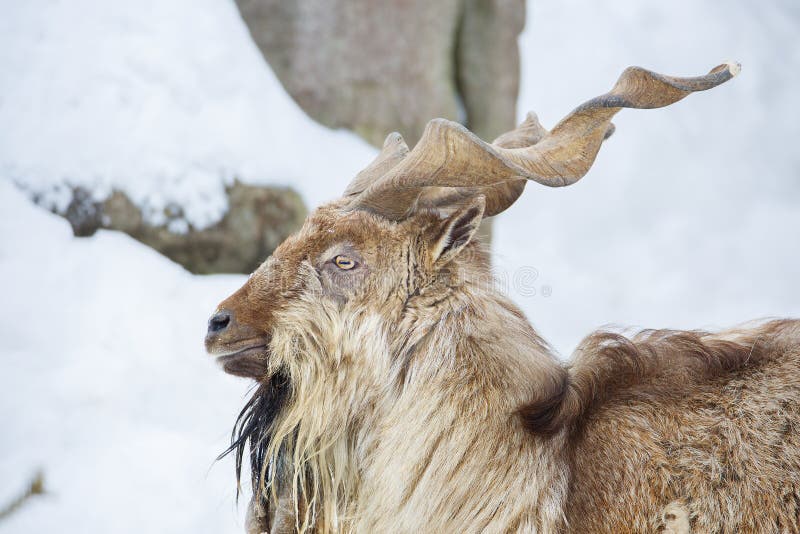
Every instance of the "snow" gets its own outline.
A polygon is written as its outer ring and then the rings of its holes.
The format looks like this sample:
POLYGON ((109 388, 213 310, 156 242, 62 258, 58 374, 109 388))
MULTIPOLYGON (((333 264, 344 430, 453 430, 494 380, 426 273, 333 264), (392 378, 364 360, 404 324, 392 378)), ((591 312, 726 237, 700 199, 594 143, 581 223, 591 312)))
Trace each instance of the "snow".
POLYGON ((700 75, 728 59, 742 62, 740 76, 709 92, 694 94, 668 108, 653 110, 624 110, 615 117, 616 133, 604 145, 590 173, 570 188, 551 189, 531 183, 515 206, 497 219, 494 248, 497 267, 507 279, 526 269, 536 268, 539 278, 530 284, 538 293, 527 296, 517 288, 512 294, 542 335, 566 357, 585 334, 605 324, 665 328, 721 328, 764 316, 800 316, 800 153, 794 145, 800 137, 800 118, 795 101, 800 87, 800 48, 797 44, 800 14, 795 2, 634 1, 594 2, 541 0, 530 4, 527 29, 520 41, 522 53, 522 84, 518 108, 521 119, 528 110, 536 111, 545 127, 550 127, 578 104, 610 89, 621 72, 631 64, 674 75, 700 75), (542 287, 551 289, 550 297, 542 296, 542 287))
MULTIPOLYGON (((287 97, 255 49, 230 0, 149 0, 133 4, 95 0, 5 2, 0 20, 0 268, 4 305, 0 317, 0 507, 11 499, 40 467, 50 494, 34 500, 0 525, 2 532, 242 532, 243 506, 235 507, 231 460, 214 463, 246 395, 249 383, 224 375, 202 352, 206 317, 218 302, 245 281, 243 276, 194 276, 125 235, 102 231, 90 239, 73 239, 66 221, 30 204, 26 195, 36 191, 53 203, 64 202, 63 183, 87 185, 97 194, 120 187, 150 209, 153 218, 173 199, 188 207, 192 224, 209 224, 224 210, 221 184, 235 176, 247 181, 294 185, 312 206, 334 197, 375 152, 350 133, 330 131, 313 123, 287 97)), ((608 90, 626 65, 637 64, 668 74, 699 75, 727 58, 743 62, 742 75, 712 92, 697 94, 665 110, 625 110, 616 117, 617 132, 604 146, 592 171, 578 184, 562 190, 531 184, 518 204, 497 219, 494 246, 496 270, 537 328, 565 356, 585 334, 605 323, 653 327, 717 328, 761 316, 800 316, 800 153, 794 147, 800 127, 793 99, 799 88, 800 49, 795 45, 800 13, 791 2, 762 3, 679 0, 665 4, 628 0, 604 3, 540 0, 529 10, 527 31, 522 38, 523 72, 519 114, 533 108, 548 127, 582 101, 608 90)))
POLYGON ((2 2, 0 66, 0 173, 22 185, 46 205, 64 208, 69 199, 64 184, 84 186, 102 200, 113 188, 124 190, 153 223, 164 222, 163 209, 173 201, 185 207, 187 221, 199 228, 216 222, 227 209, 223 186, 236 178, 249 183, 294 184, 313 206, 339 194, 342 186, 376 151, 352 133, 322 128, 304 114, 284 91, 254 45, 232 0, 145 0, 141 2, 110 2, 106 0, 28 0, 2 2))
POLYGON ((12 532, 241 532, 233 499, 232 464, 227 460, 214 464, 214 459, 228 443, 228 432, 244 400, 247 384, 223 374, 205 355, 202 342, 207 315, 221 299, 243 283, 244 276, 194 276, 124 234, 102 231, 90 239, 74 238, 66 221, 31 204, 9 181, 0 181, 0 275, 4 281, 4 305, 0 323, 1 354, 0 399, 3 427, 0 443, 0 503, 5 504, 18 493, 36 469, 43 468, 48 495, 38 498, 0 525, 12 532))

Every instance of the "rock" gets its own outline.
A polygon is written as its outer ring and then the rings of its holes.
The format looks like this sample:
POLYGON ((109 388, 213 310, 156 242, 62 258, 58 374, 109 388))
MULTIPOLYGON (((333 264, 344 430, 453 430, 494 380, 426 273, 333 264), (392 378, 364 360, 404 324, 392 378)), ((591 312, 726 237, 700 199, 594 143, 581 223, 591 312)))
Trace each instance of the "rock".
POLYGON ((388 132, 399 131, 411 147, 418 140, 426 123, 436 117, 461 120, 480 136, 489 140, 514 126, 519 74, 519 58, 517 39, 525 20, 525 0, 407 0, 403 2, 366 0, 237 0, 240 11, 257 45, 289 93, 312 118, 328 126, 353 130, 379 148, 388 132))
POLYGON ((115 191, 104 201, 93 200, 91 193, 81 188, 73 189, 72 200, 62 215, 68 219, 76 236, 90 236, 101 228, 122 231, 163 254, 192 272, 199 274, 222 273, 250 273, 290 234, 298 228, 306 217, 307 211, 299 195, 289 188, 247 185, 237 181, 226 189, 229 207, 224 217, 214 225, 200 229, 195 228, 185 220, 182 207, 170 204, 165 210, 166 223, 158 225, 149 223, 135 204, 122 191, 115 191))
POLYGON ((80 237, 87 237, 93 235, 102 225, 102 214, 103 210, 102 203, 96 201, 91 193, 82 187, 72 188, 72 198, 65 211, 62 215, 67 219, 72 227, 74 235, 80 237))
POLYGON ((465 0, 462 19, 459 29, 456 65, 458 91, 466 111, 465 125, 480 137, 488 141, 516 127, 516 103, 518 95, 520 75, 519 68, 520 60, 517 40, 524 27, 525 15, 525 0, 465 0))

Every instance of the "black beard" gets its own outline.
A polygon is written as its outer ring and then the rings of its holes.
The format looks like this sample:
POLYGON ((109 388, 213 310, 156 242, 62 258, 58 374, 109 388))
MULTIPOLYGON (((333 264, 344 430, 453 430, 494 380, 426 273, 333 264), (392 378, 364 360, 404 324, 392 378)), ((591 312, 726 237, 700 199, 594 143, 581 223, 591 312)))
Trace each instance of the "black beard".
POLYGON ((284 451, 280 451, 278 465, 264 466, 268 462, 267 450, 273 431, 273 426, 291 391, 291 386, 287 377, 281 373, 277 373, 265 382, 260 382, 252 395, 238 416, 231 434, 231 445, 219 456, 218 460, 233 452, 235 456, 235 470, 237 485, 237 501, 239 496, 243 457, 248 450, 251 470, 251 481, 254 494, 259 494, 262 500, 268 494, 265 490, 276 484, 286 474, 286 466, 283 460, 284 451), (262 478, 264 472, 263 487, 260 487, 262 478))

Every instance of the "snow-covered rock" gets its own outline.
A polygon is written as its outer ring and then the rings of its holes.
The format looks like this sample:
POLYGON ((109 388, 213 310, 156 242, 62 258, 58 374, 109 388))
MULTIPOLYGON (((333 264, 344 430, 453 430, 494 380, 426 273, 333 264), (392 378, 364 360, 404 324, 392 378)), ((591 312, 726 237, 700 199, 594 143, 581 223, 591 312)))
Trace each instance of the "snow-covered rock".
POLYGON ((283 241, 301 225, 307 214, 307 210, 298 194, 289 187, 245 184, 236 180, 225 188, 227 210, 221 219, 208 226, 197 228, 186 220, 184 207, 176 204, 168 205, 165 209, 166 220, 155 224, 145 216, 142 210, 123 191, 115 190, 103 201, 95 200, 91 191, 79 186, 72 190, 72 198, 65 211, 60 213, 70 222, 75 236, 92 236, 100 228, 121 231, 148 245, 193 273, 200 274, 225 273, 251 273, 283 241))

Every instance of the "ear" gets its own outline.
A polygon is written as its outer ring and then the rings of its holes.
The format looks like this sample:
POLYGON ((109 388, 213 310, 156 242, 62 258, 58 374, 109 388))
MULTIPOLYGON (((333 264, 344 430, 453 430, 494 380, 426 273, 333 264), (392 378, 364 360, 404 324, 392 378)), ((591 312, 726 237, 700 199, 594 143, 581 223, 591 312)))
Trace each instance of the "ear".
POLYGON ((458 255, 463 248, 471 241, 482 220, 485 207, 485 200, 483 196, 478 196, 462 206, 437 225, 431 229, 429 241, 432 261, 437 264, 446 264, 458 255))

